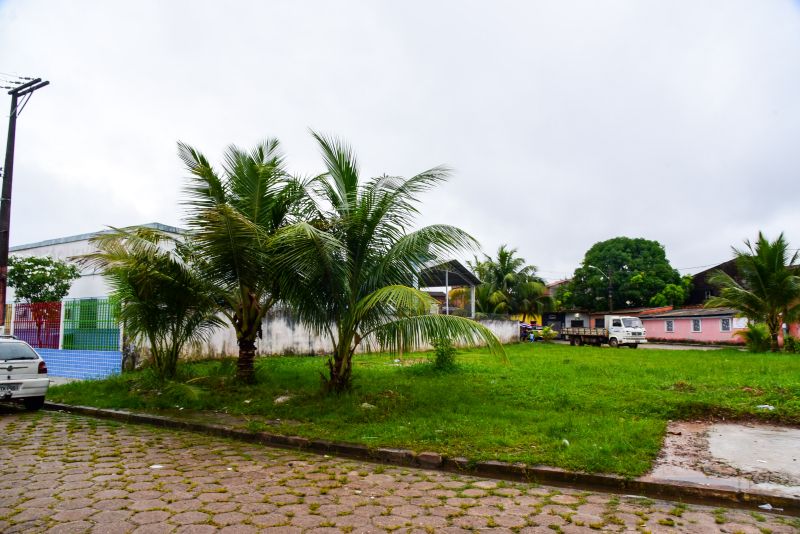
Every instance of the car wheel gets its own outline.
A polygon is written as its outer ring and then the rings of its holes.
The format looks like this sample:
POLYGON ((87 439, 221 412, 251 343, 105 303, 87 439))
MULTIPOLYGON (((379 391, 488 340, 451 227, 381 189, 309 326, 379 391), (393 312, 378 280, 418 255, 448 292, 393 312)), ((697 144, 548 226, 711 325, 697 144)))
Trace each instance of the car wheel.
POLYGON ((22 399, 25 409, 29 411, 35 411, 40 409, 43 407, 45 400, 45 396, 40 396, 36 397, 27 397, 22 399))
POLYGON ((619 343, 617 339, 615 338, 613 338, 609 340, 609 346, 615 348, 619 346, 619 343))

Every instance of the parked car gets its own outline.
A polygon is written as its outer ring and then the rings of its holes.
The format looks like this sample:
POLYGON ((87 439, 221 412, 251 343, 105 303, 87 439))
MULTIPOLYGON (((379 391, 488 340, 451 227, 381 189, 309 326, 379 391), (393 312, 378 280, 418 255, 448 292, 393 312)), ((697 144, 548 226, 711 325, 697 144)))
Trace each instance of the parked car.
POLYGON ((19 401, 29 410, 38 410, 43 406, 49 385, 46 363, 36 351, 27 343, 12 336, 0 336, 0 401, 19 401))

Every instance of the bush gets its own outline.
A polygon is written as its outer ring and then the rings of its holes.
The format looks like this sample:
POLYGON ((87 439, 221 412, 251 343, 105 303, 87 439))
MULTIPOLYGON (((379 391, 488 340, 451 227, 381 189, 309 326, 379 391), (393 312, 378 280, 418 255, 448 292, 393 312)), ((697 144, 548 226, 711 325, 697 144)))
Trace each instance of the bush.
POLYGON ((735 335, 740 337, 745 341, 747 348, 750 352, 768 352, 770 349, 770 334, 765 324, 761 323, 751 323, 746 330, 737 331, 735 335))
POLYGON ((800 340, 788 334, 784 338, 784 351, 788 353, 800 353, 800 340))
POLYGON ((541 334, 542 340, 547 343, 551 342, 560 334, 554 330, 549 326, 546 326, 542 329, 541 334))
POLYGON ((449 338, 442 338, 437 340, 433 343, 435 359, 434 360, 434 368, 441 370, 447 370, 455 367, 455 363, 456 349, 453 347, 452 342, 449 338))

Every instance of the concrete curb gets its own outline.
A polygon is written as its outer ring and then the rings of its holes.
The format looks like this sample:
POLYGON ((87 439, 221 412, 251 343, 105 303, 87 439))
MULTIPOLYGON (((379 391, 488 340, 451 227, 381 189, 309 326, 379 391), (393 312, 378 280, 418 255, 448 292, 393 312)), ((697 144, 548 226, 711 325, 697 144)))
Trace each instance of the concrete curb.
POLYGON ((165 428, 190 431, 276 447, 322 454, 327 454, 377 463, 441 470, 455 473, 521 482, 617 493, 706 505, 719 505, 757 510, 759 505, 768 504, 772 506, 772 511, 791 516, 800 516, 800 499, 793 498, 767 492, 740 491, 722 486, 711 486, 664 480, 631 479, 616 475, 574 472, 552 467, 493 461, 476 462, 462 457, 449 458, 434 452, 417 453, 408 449, 374 448, 358 444, 235 429, 221 425, 198 423, 162 416, 118 410, 46 402, 44 409, 132 423, 143 423, 165 428))

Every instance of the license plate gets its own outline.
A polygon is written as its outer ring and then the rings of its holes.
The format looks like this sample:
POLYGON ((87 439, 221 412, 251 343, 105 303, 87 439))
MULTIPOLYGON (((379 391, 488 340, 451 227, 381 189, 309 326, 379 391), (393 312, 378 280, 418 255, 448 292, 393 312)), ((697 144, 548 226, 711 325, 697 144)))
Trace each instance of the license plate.
POLYGON ((20 387, 21 384, 17 383, 13 383, 15 384, 0 384, 0 393, 7 392, 18 391, 20 387))

